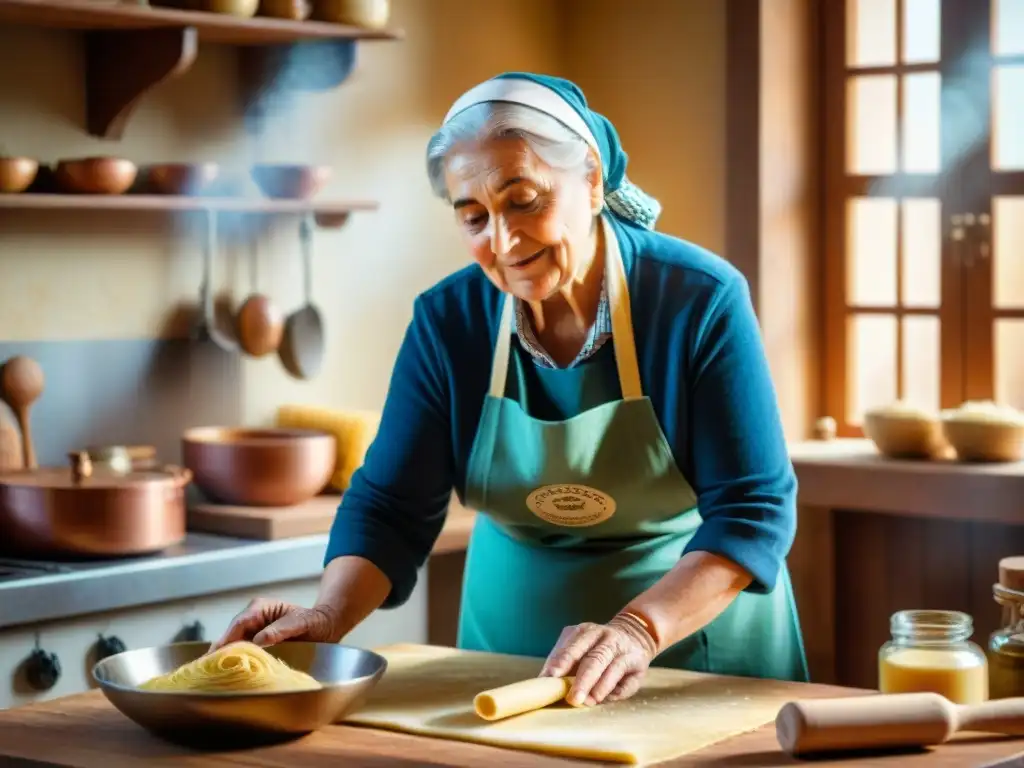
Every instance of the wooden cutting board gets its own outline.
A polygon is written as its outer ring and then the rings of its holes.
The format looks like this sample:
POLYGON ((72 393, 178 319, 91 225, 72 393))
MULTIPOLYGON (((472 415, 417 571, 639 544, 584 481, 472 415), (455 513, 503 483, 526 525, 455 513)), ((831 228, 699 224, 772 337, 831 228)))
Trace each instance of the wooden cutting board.
POLYGON ((562 704, 493 723, 478 718, 473 710, 472 700, 478 692, 537 676, 543 661, 537 659, 470 652, 432 646, 396 645, 377 650, 388 659, 388 671, 363 709, 347 719, 348 723, 561 756, 642 765, 673 759, 772 722, 781 706, 794 697, 792 684, 738 677, 728 677, 657 668, 648 671, 642 691, 632 699, 590 708, 575 708, 562 704))
MULTIPOLYGON (((259 540, 274 540, 329 533, 341 499, 341 494, 325 494, 293 507, 248 507, 211 504, 195 504, 188 509, 188 530, 259 540)), ((434 555, 465 550, 475 521, 475 512, 463 506, 453 493, 444 527, 432 551, 434 555)))
POLYGON ((313 498, 301 504, 290 507, 249 507, 203 503, 191 505, 188 511, 187 524, 188 530, 259 540, 274 540, 328 533, 332 524, 341 499, 341 494, 325 494, 313 498))

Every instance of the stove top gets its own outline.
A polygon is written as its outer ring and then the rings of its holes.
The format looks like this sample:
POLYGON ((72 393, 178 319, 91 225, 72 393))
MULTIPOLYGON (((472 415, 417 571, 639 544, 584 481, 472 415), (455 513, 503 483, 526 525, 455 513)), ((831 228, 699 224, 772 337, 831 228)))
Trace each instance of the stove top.
POLYGON ((64 565, 34 561, 0 558, 0 582, 45 575, 65 573, 71 570, 64 565))

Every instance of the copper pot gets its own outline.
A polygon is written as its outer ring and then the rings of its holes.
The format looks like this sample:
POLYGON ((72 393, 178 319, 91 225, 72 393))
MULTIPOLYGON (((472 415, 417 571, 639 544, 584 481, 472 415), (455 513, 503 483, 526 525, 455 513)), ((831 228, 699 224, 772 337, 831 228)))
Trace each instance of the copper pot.
POLYGON ((300 504, 323 491, 335 470, 337 449, 334 435, 316 430, 277 428, 254 429, 213 427, 203 427, 186 430, 182 442, 183 463, 194 473, 194 482, 204 493, 220 503, 244 506, 265 506, 286 507, 300 504))
POLYGON ((192 476, 190 470, 175 466, 125 472, 94 466, 86 451, 69 454, 70 466, 17 471, 0 474, 0 531, 4 531, 2 546, 19 555, 40 556, 122 556, 155 552, 182 541, 186 533, 186 508, 184 491, 192 476))

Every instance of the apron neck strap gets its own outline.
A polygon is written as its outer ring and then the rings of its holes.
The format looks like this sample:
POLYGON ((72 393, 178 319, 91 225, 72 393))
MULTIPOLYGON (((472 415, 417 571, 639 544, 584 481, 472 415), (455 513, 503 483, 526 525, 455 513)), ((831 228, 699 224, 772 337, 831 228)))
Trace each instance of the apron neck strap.
MULTIPOLYGON (((643 398, 631 315, 631 309, 627 278, 617 237, 606 217, 601 216, 601 225, 603 229, 605 248, 605 278, 611 318, 614 351, 621 389, 624 401, 643 398)), ((511 337, 514 332, 514 297, 505 294, 492 365, 489 393, 492 397, 503 398, 505 390, 509 363, 511 337)))

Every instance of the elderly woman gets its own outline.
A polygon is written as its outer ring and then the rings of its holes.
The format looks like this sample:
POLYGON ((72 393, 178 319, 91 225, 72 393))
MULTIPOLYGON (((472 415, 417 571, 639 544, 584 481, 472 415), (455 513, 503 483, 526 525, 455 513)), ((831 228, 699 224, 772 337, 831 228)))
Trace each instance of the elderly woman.
POLYGON ((320 594, 312 609, 258 599, 236 618, 218 644, 246 638, 265 645, 296 638, 336 643, 374 610, 404 603, 442 528, 451 491, 479 513, 468 549, 458 639, 461 648, 546 658, 541 675, 576 675, 569 701, 590 705, 635 694, 649 664, 726 674, 806 681, 806 662, 785 559, 795 532, 795 479, 783 435, 773 386, 745 279, 724 260, 690 243, 653 231, 659 205, 625 178, 627 159, 613 125, 589 108, 581 90, 564 79, 510 72, 478 85, 457 100, 427 147, 427 168, 432 189, 449 204, 472 263, 419 296, 395 365, 377 437, 344 497, 331 532, 320 594))

